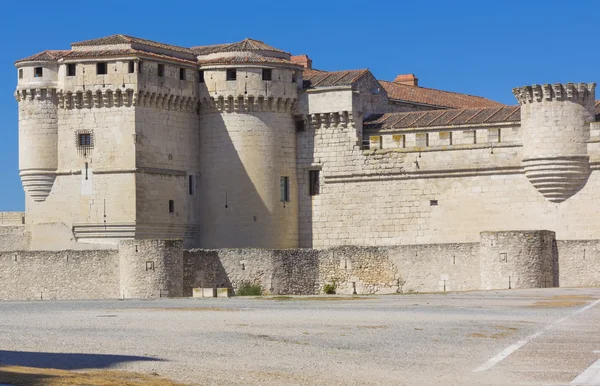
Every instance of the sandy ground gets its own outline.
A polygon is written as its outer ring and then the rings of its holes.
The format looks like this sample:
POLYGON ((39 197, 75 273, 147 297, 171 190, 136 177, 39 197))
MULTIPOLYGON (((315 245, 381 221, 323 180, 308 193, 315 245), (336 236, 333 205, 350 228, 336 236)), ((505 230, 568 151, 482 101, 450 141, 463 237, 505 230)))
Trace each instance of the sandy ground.
POLYGON ((590 289, 552 289, 351 297, 346 296, 203 299, 5 302, 0 303, 0 383, 35 385, 132 385, 143 384, 170 385, 166 379, 183 384, 226 385, 568 385, 600 359, 600 288, 590 289), (19 372, 27 374, 27 382, 19 382, 19 372), (66 371, 43 370, 50 368, 66 371))

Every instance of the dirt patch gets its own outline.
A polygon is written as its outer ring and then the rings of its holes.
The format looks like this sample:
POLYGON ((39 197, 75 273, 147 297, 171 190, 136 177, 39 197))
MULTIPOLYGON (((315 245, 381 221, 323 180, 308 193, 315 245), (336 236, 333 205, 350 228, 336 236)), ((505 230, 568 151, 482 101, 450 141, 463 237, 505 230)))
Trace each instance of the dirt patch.
POLYGON ((527 307, 534 308, 555 308, 572 307, 584 305, 589 301, 597 299, 591 296, 585 295, 556 295, 536 302, 527 307))
POLYGON ((143 385, 152 386, 182 386, 183 384, 176 383, 160 377, 156 375, 147 375, 122 371, 104 370, 98 370, 86 372, 76 372, 63 370, 27 367, 15 366, 6 366, 0 365, 0 383, 6 383, 18 386, 70 386, 75 385, 98 386, 139 386, 143 385))
POLYGON ((497 331, 483 332, 479 332, 468 335, 473 338, 490 339, 500 339, 505 338, 514 334, 518 331, 518 328, 499 325, 493 326, 491 327, 497 331))
POLYGON ((175 307, 171 308, 146 308, 134 309, 136 310, 165 311, 185 311, 206 312, 238 312, 242 310, 233 308, 216 307, 175 307))
POLYGON ((254 298, 257 299, 271 300, 282 301, 338 301, 355 300, 359 300, 376 299, 371 297, 364 297, 354 296, 350 297, 336 296, 307 296, 303 297, 285 296, 274 296, 276 297, 254 298))

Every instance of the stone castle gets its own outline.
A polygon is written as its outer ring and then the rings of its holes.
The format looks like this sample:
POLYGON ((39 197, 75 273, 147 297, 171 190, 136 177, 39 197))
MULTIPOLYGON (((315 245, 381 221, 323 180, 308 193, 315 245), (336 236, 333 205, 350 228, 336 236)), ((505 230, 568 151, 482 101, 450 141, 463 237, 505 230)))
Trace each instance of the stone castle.
POLYGON ((0 298, 28 298, 2 286, 2 272, 14 279, 29 272, 16 266, 20 257, 51 266, 59 284, 47 282, 57 297, 153 296, 157 291, 179 297, 195 285, 236 286, 241 280, 259 281, 267 291, 281 293, 312 293, 328 280, 360 292, 419 290, 453 289, 504 288, 509 275, 510 286, 600 285, 600 256, 596 257, 596 240, 600 240, 600 170, 600 102, 595 101, 595 83, 536 85, 513 89, 519 106, 507 106, 485 98, 421 87, 414 75, 399 75, 392 81, 378 80, 368 69, 330 72, 314 69, 308 55, 293 55, 251 38, 235 43, 183 48, 120 34, 71 44, 71 50, 45 51, 16 62, 18 82, 15 94, 19 107, 19 169, 26 196, 25 214, 3 213, 0 222, 0 276, 0 298), (75 272, 62 261, 66 256, 90 265, 91 277, 81 276, 82 289, 70 292, 55 288, 75 272), (107 283, 88 287, 102 265, 107 283), (457 258, 470 266, 468 275, 455 266, 457 258), (417 251, 428 250, 422 261, 417 251))

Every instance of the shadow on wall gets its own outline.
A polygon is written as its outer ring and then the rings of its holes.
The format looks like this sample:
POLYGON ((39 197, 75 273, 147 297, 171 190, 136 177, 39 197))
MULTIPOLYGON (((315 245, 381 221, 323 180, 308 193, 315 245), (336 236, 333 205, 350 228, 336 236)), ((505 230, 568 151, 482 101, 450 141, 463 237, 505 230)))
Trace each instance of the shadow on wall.
MULTIPOLYGON (((119 355, 75 353, 60 353, 38 352, 10 351, 0 350, 0 365, 19 366, 42 368, 49 368, 65 370, 90 369, 104 369, 123 362, 150 361, 164 361, 163 359, 150 357, 119 355)), ((2 372, 0 366, 0 381, 2 381, 2 372)))
MULTIPOLYGON (((220 113, 215 112, 200 115, 200 154, 199 205, 201 214, 200 229, 200 248, 231 248, 244 247, 267 248, 274 247, 274 240, 268 236, 276 229, 268 229, 270 224, 274 224, 272 216, 251 178, 239 154, 241 148, 257 145, 255 149, 246 149, 247 163, 252 163, 252 157, 256 157, 257 163, 265 152, 274 150, 268 147, 268 143, 251 144, 257 140, 247 128, 240 125, 234 128, 230 123, 226 123, 220 113), (243 140, 234 141, 228 130, 228 125, 233 130, 238 130, 243 140)), ((260 170, 260 173, 274 174, 273 170, 260 170)))
MULTIPOLYGON (((304 131, 297 133, 297 156, 296 154, 298 168, 297 172, 298 200, 298 211, 299 215, 298 220, 299 248, 313 248, 313 200, 318 199, 318 195, 313 196, 310 191, 310 177, 311 165, 316 163, 314 154, 315 140, 316 133, 309 119, 304 122, 304 131)), ((317 181, 317 191, 320 195, 322 187, 321 181, 317 181)), ((318 176, 322 179, 322 172, 319 171, 318 176)))

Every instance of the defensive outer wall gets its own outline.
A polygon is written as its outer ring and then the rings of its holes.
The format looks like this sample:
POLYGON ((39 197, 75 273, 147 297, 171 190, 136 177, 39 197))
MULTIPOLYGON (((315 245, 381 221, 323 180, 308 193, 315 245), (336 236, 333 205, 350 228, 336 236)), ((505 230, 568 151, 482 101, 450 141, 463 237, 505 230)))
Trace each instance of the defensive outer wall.
POLYGON ((462 243, 369 247, 346 246, 323 249, 254 249, 184 250, 182 240, 123 240, 117 249, 96 250, 30 251, 20 250, 0 252, 0 300, 37 299, 149 298, 191 296, 194 287, 238 288, 244 282, 259 284, 267 294, 320 294, 324 285, 334 283, 340 294, 381 294, 432 291, 457 291, 461 290, 590 286, 600 286, 600 240, 556 241, 554 232, 548 231, 481 232, 479 243, 462 243))

